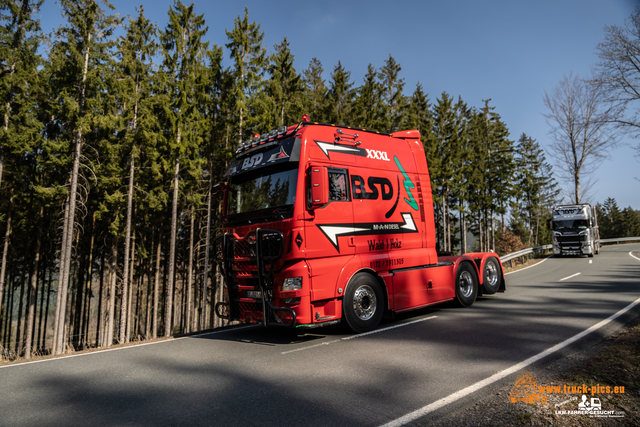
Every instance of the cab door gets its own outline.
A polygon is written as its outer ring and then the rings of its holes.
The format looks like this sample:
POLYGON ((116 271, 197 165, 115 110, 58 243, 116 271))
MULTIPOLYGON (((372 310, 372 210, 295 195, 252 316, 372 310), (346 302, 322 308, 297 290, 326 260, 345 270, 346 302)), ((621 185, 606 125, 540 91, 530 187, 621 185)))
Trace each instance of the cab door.
POLYGON ((312 282, 312 300, 334 298, 338 276, 342 269, 355 255, 353 213, 353 207, 348 182, 348 173, 347 169, 333 167, 323 164, 311 164, 306 171, 306 177, 307 207, 305 217, 305 234, 307 262, 311 268, 312 282))

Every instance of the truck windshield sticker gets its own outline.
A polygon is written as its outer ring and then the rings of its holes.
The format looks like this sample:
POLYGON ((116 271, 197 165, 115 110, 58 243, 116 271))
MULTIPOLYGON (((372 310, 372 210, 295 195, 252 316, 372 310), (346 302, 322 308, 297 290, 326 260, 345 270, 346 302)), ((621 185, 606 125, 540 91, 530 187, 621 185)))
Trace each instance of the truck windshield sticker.
POLYGON ((388 154, 386 151, 367 149, 362 148, 319 141, 316 140, 315 143, 330 160, 330 152, 341 152, 376 160, 389 161, 388 154))
POLYGON ((333 151, 336 152, 342 152, 363 157, 367 157, 367 151, 364 149, 350 146, 324 142, 318 141, 314 141, 317 145, 330 160, 329 153, 333 151))
POLYGON ((414 221, 411 213, 401 213, 404 222, 386 222, 343 224, 332 224, 316 225, 331 242, 338 252, 340 252, 338 238, 342 236, 358 236, 405 233, 414 233, 418 232, 417 227, 414 221))
POLYGON ((277 153, 272 154, 269 159, 268 162, 274 162, 280 159, 287 158, 289 158, 289 156, 285 151, 283 147, 281 145, 280 149, 281 150, 277 153))
POLYGON ((405 198, 404 199, 411 208, 417 211, 419 210, 418 206, 411 192, 411 189, 415 189, 415 186, 405 171, 400 162, 396 156, 394 156, 394 160, 399 169, 404 177, 404 186, 408 196, 409 196, 409 199, 405 198))

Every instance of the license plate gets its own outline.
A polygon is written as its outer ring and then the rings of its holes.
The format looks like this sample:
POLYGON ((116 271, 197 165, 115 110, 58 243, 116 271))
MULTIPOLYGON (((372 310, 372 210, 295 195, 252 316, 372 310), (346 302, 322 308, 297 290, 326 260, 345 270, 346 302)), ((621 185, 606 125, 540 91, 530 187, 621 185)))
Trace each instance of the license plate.
POLYGON ((262 292, 260 291, 247 291, 247 298, 260 299, 262 299, 262 292))

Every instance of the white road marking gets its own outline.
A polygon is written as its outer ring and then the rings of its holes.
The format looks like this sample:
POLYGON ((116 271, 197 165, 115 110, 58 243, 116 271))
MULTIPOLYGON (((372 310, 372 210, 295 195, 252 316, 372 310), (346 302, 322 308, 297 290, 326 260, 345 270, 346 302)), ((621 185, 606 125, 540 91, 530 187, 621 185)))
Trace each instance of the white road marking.
POLYGON ((407 326, 413 324, 433 319, 439 317, 434 315, 429 317, 408 322, 368 332, 350 336, 344 337, 339 340, 335 340, 321 343, 309 346, 291 350, 280 353, 283 355, 291 353, 310 349, 342 341, 344 341, 369 335, 378 333, 401 327, 407 326))
POLYGON ((342 340, 348 340, 361 337, 386 331, 397 328, 424 321, 433 319, 439 317, 434 315, 429 317, 408 322, 372 331, 342 338, 342 340))
POLYGON ((592 260, 589 260, 589 264, 592 264, 592 260))
POLYGON ((283 355, 291 353, 310 349, 326 345, 329 345, 333 343, 339 342, 341 340, 334 340, 332 341, 324 342, 314 345, 305 347, 282 352, 280 353, 283 355))
POLYGON ((634 251, 630 251, 629 254, 630 256, 638 260, 640 260, 640 258, 634 255, 633 254, 632 252, 634 251))
POLYGON ((523 369, 532 364, 575 342, 589 334, 603 327, 630 310, 640 303, 640 297, 630 304, 616 313, 568 339, 560 343, 553 346, 548 349, 472 385, 458 391, 408 414, 383 425, 382 427, 392 427, 401 426, 417 419, 473 393, 487 386, 523 369))
POLYGON ((209 332, 176 338, 169 338, 165 340, 150 342, 119 347, 111 348, 83 353, 79 353, 63 356, 17 363, 13 364, 0 366, 0 369, 7 368, 24 366, 30 364, 55 361, 69 358, 93 355, 107 352, 130 349, 144 346, 157 344, 180 340, 188 338, 194 338, 234 331, 256 327, 256 325, 248 325, 248 326, 209 332))
POLYGON ((579 275, 582 273, 579 272, 577 273, 572 275, 559 280, 559 281, 563 281, 579 275))
POLYGON ((550 254, 549 256, 538 263, 535 264, 528 267, 523 268, 518 270, 503 274, 506 275, 504 276, 511 274, 520 272, 530 268, 535 267, 541 264, 547 260, 552 256, 550 254))

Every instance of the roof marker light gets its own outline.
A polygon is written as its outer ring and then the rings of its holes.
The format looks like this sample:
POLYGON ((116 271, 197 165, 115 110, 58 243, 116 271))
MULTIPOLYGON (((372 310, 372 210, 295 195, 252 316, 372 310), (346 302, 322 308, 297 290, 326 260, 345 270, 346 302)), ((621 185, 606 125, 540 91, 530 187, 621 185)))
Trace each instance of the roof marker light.
POLYGON ((308 114, 304 114, 302 117, 302 121, 305 122, 310 122, 311 120, 310 121, 310 116, 308 114))

